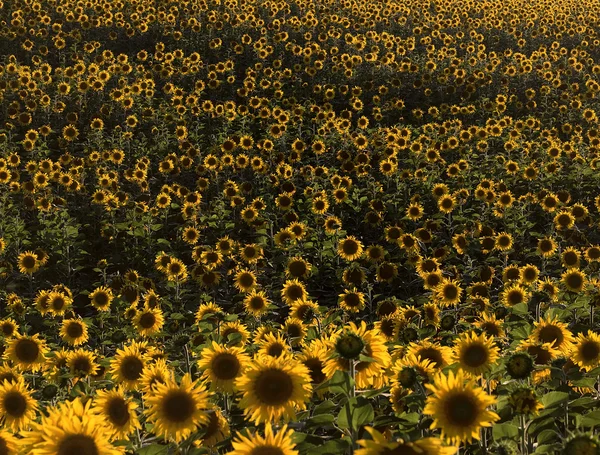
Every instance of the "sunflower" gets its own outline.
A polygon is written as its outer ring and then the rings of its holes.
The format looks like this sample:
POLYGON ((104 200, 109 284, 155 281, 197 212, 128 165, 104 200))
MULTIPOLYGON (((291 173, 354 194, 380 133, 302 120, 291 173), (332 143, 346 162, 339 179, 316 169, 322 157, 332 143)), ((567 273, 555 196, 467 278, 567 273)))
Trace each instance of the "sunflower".
POLYGON ((89 296, 89 298, 93 306, 100 311, 108 311, 113 298, 113 294, 111 289, 104 286, 100 286, 93 291, 89 296))
POLYGON ((431 360, 422 358, 413 354, 407 354, 396 360, 391 369, 391 373, 392 384, 408 389, 414 387, 417 381, 424 382, 428 382, 435 374, 437 370, 434 363, 431 360))
POLYGON ((18 445, 20 441, 13 435, 6 430, 0 428, 0 448, 4 455, 17 455, 18 451, 18 445))
POLYGON ((287 425, 283 425, 276 435, 269 421, 265 426, 265 436, 263 437, 256 433, 249 436, 245 436, 239 432, 232 442, 233 450, 226 455, 259 455, 263 454, 274 455, 298 455, 299 453, 295 448, 293 437, 294 431, 287 428, 287 425))
POLYGON ((473 331, 470 333, 462 334, 459 339, 455 342, 453 360, 459 363, 460 368, 466 372, 474 376, 478 376, 489 370, 499 357, 499 348, 495 346, 493 337, 488 337, 484 334, 478 335, 473 331))
POLYGON ((535 284, 539 278, 540 272, 538 268, 535 265, 529 264, 520 269, 521 280, 521 284, 530 285, 535 284))
POLYGON ((502 321, 497 320, 495 315, 485 312, 481 314, 481 315, 479 320, 474 322, 474 325, 490 336, 495 337, 501 338, 505 336, 505 332, 502 326, 502 321))
POLYGON ((285 274, 287 278, 296 278, 294 279, 307 278, 311 271, 311 264, 309 263, 301 257, 296 256, 289 259, 286 267, 285 274))
POLYGON ((135 402, 127 397, 123 389, 120 387, 112 390, 97 390, 94 402, 94 407, 93 411, 103 418, 107 425, 113 432, 112 438, 122 440, 127 440, 131 434, 137 429, 142 429, 136 412, 137 406, 135 402))
POLYGON ((396 441, 388 441, 385 436, 374 428, 367 426, 364 428, 370 435, 372 439, 368 440, 362 439, 356 442, 361 448, 354 451, 354 455, 377 455, 400 454, 445 455, 454 455, 457 451, 457 447, 444 447, 442 443, 441 439, 432 437, 423 438, 410 442, 400 439, 396 441))
POLYGON ((25 251, 19 255, 17 263, 19 271, 23 274, 28 274, 30 275, 36 272, 39 268, 41 264, 39 262, 38 257, 34 252, 30 251, 25 251))
POLYGON ((162 311, 158 308, 151 308, 147 307, 142 310, 137 312, 132 322, 140 335, 145 336, 151 336, 156 334, 160 331, 164 324, 164 319, 162 311))
POLYGON ((243 375, 235 380, 235 385, 243 395, 238 405, 244 411, 244 415, 254 423, 269 422, 282 418, 287 421, 296 417, 296 410, 306 410, 306 403, 310 398, 312 390, 310 373, 305 365, 295 360, 285 357, 267 357, 263 356, 254 359, 248 366, 243 375))
POLYGON ((319 307, 317 303, 313 301, 309 300, 297 300, 292 304, 289 315, 293 318, 298 319, 304 322, 311 322, 315 317, 319 315, 319 307))
POLYGON ((531 334, 530 338, 540 343, 549 343, 556 349, 564 354, 568 354, 572 347, 572 345, 575 340, 571 332, 567 327, 567 324, 559 321, 557 317, 551 318, 549 317, 534 323, 534 329, 531 334))
POLYGON ((417 202, 413 202, 407 207, 406 212, 406 216, 413 221, 416 221, 423 217, 424 213, 424 210, 422 205, 421 204, 417 202))
POLYGON ((290 345, 286 341, 280 333, 269 333, 264 336, 260 343, 258 354, 277 358, 280 357, 292 355, 291 349, 290 345))
POLYGON ((43 366, 45 362, 45 358, 48 351, 46 347, 46 341, 42 339, 36 334, 29 336, 17 334, 14 338, 8 339, 4 359, 12 361, 18 370, 25 371, 30 371, 34 372, 40 370, 43 366))
POLYGON ((561 254, 561 263, 563 267, 568 268, 578 268, 580 265, 581 254, 578 250, 573 247, 566 247, 561 254))
POLYGON ((267 313, 270 306, 270 302, 267 297, 265 291, 258 291, 254 290, 245 296, 243 303, 244 303, 244 307, 247 313, 253 316, 258 318, 267 313))
POLYGON ((241 269, 236 273, 235 278, 234 286, 241 292, 247 293, 257 286, 257 282, 256 275, 253 271, 245 269, 241 269))
POLYGON ((217 305, 213 302, 209 302, 199 305, 199 306, 195 314, 195 319, 196 323, 206 320, 211 320, 215 319, 220 315, 224 313, 220 306, 217 305))
POLYGON ((406 355, 413 355, 416 357, 420 357, 425 360, 429 360, 433 363, 434 367, 440 369, 448 365, 452 358, 452 349, 446 346, 442 346, 431 342, 427 339, 416 342, 410 343, 406 352, 406 355))
POLYGON ((23 452, 32 455, 51 455, 66 454, 89 455, 117 455, 125 453, 125 446, 113 446, 110 442, 112 432, 102 417, 93 412, 92 405, 94 400, 88 400, 84 402, 80 397, 72 401, 65 401, 57 407, 51 407, 46 410, 47 415, 43 415, 40 423, 34 423, 32 431, 23 433, 25 437, 20 442, 23 452))
POLYGON ((0 335, 6 338, 10 338, 16 335, 18 330, 18 324, 14 319, 10 318, 7 318, 0 320, 0 335))
POLYGON ((580 293, 585 289, 587 280, 585 274, 576 268, 571 268, 564 272, 561 276, 562 283, 564 284, 568 291, 576 293, 580 293))
POLYGON ((207 411, 208 421, 199 425, 198 429, 202 435, 200 440, 193 441, 196 447, 213 447, 228 438, 230 434, 229 424, 227 420, 223 415, 220 409, 215 406, 208 410, 207 411))
POLYGON ((557 230, 565 230, 572 229, 575 224, 575 218, 569 210, 562 210, 553 218, 554 225, 557 230))
POLYGON ((38 406, 36 401, 32 398, 31 393, 27 388, 22 378, 14 382, 4 381, 0 386, 0 418, 3 422, 3 427, 10 428, 13 432, 17 432, 28 427, 31 422, 36 418, 36 413, 38 406))
POLYGON ((67 353, 66 363, 68 368, 73 376, 79 377, 95 376, 98 372, 100 367, 96 362, 96 354, 84 349, 78 349, 67 353))
POLYGON ((146 358, 137 347, 131 346, 126 346, 122 349, 118 349, 114 358, 110 363, 110 372, 117 383, 121 383, 129 390, 138 388, 143 371, 147 361, 146 358))
POLYGON ((516 389, 511 392, 508 399, 508 403, 512 407, 516 414, 525 415, 538 415, 543 406, 537 397, 534 389, 528 386, 524 386, 516 389))
POLYGON ((291 306, 294 302, 306 300, 308 297, 305 287, 303 283, 296 279, 292 279, 285 282, 283 287, 281 291, 281 296, 283 300, 286 304, 291 306))
POLYGON ((600 453, 600 441, 594 434, 580 433, 581 434, 576 434, 568 438, 563 444, 561 455, 570 455, 589 454, 596 455, 600 453))
POLYGON ((339 330, 332 335, 331 340, 328 359, 325 365, 324 372, 330 379, 337 370, 349 371, 354 363, 356 385, 360 388, 369 388, 370 386, 383 387, 383 374, 392 361, 387 349, 384 338, 374 329, 368 330, 365 321, 361 321, 360 326, 351 322, 343 329, 339 330), (370 360, 359 360, 362 355, 370 360))
POLYGON ((570 356, 574 363, 580 367, 583 370, 587 372, 600 366, 600 335, 588 330, 587 334, 580 333, 574 341, 574 343, 572 347, 570 356))
POLYGON ((229 346, 221 345, 213 341, 211 346, 204 348, 200 354, 200 359, 197 364, 199 370, 203 371, 202 378, 209 380, 211 390, 229 393, 234 393, 234 381, 243 373, 246 366, 250 361, 250 357, 246 354, 242 348, 229 346))
MULTIPOLYGON (((297 355, 297 360, 302 363, 308 368, 313 386, 317 386, 323 383, 328 378, 324 370, 330 348, 328 342, 322 339, 314 339, 305 345, 301 353, 297 355)), ((319 393, 326 392, 321 389, 316 391, 319 393)))
POLYGON ((500 296, 502 302, 505 306, 510 307, 517 305, 517 304, 528 303, 529 299, 529 294, 526 289, 516 283, 515 285, 505 287, 500 296))
POLYGON ((68 319, 63 321, 60 331, 60 335, 63 340, 73 346, 77 346, 87 342, 89 338, 88 333, 88 328, 87 324, 83 321, 78 319, 68 319))
POLYGON ((457 374, 449 372, 448 376, 439 372, 432 384, 425 384, 426 388, 432 392, 431 396, 427 397, 426 403, 423 413, 433 417, 432 429, 441 428, 442 437, 454 444, 471 441, 480 438, 480 428, 489 427, 500 418, 495 412, 485 410, 489 406, 496 403, 496 398, 485 393, 483 389, 476 385, 475 379, 467 379, 463 371, 459 370, 457 374))
POLYGON ((209 395, 204 386, 192 380, 190 375, 186 374, 178 385, 173 380, 166 383, 156 383, 150 392, 143 397, 147 407, 145 414, 149 421, 154 424, 154 431, 157 435, 178 443, 188 437, 199 425, 208 423, 209 395))
POLYGON ((363 246, 361 242, 352 236, 347 236, 347 237, 339 241, 338 247, 337 251, 339 256, 345 260, 350 262, 360 258, 363 252, 363 246))
POLYGON ((462 293, 462 289, 457 281, 449 279, 444 279, 434 290, 437 298, 439 302, 442 306, 449 306, 457 304, 460 300, 462 293))
POLYGON ((166 361, 163 359, 158 359, 157 361, 151 364, 147 364, 144 368, 140 380, 140 384, 141 388, 145 393, 149 393, 157 383, 165 384, 174 380, 174 375, 167 365, 166 361))
POLYGON ((247 341, 250 334, 245 325, 238 321, 224 322, 221 327, 220 334, 224 342, 226 342, 234 346, 243 346, 247 341), (228 337, 232 336, 231 339, 228 337))
POLYGON ((356 289, 350 290, 345 289, 343 293, 338 295, 338 303, 340 307, 345 311, 352 313, 357 313, 363 310, 365 306, 365 300, 364 293, 357 291, 356 289))
POLYGON ((546 237, 538 240, 537 249, 537 253, 543 257, 548 258, 552 257, 555 253, 558 247, 556 243, 552 237, 546 237))

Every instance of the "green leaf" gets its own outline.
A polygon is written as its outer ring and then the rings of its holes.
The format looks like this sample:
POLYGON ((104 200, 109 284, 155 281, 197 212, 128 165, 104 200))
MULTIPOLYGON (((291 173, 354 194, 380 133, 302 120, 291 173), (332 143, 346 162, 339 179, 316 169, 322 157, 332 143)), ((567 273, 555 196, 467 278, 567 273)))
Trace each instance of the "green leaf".
POLYGON ((494 440, 498 440, 504 438, 515 439, 519 437, 519 430, 517 426, 513 424, 509 423, 501 423, 499 424, 495 424, 492 428, 492 432, 494 440))
POLYGON ((316 390, 327 389, 334 394, 341 393, 348 395, 350 390, 354 385, 354 380, 350 377, 349 373, 344 371, 339 370, 334 373, 333 377, 329 380, 320 385, 316 390))
POLYGON ((340 428, 356 431, 365 425, 373 421, 374 417, 374 411, 372 406, 367 398, 361 397, 351 397, 348 401, 341 409, 337 417, 337 423, 340 428))
POLYGON ((578 424, 584 427, 594 427, 600 425, 600 410, 596 410, 588 413, 584 415, 578 415, 577 417, 578 424))
POLYGON ((326 413, 330 413, 337 406, 330 400, 326 400, 316 406, 315 407, 313 411, 313 415, 317 415, 326 413))
POLYGON ((549 408, 558 406, 568 401, 569 395, 568 393, 564 392, 553 391, 546 394, 540 399, 545 408, 549 408))
POLYGON ((320 446, 316 446, 310 449, 309 453, 313 454, 326 455, 338 455, 346 452, 351 445, 351 441, 345 437, 341 439, 337 439, 331 440, 320 446))

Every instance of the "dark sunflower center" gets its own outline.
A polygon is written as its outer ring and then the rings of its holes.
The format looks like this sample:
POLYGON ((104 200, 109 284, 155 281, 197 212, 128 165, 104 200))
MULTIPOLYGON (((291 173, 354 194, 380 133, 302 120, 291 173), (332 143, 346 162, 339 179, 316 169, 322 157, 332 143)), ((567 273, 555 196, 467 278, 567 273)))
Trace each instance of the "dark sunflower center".
POLYGON ((239 278, 239 282, 241 286, 245 288, 253 286, 254 282, 254 278, 251 274, 247 273, 243 273, 239 278))
POLYGON ((83 328, 81 324, 77 323, 72 323, 67 326, 67 327, 66 331, 68 336, 72 338, 78 338, 82 336, 83 334, 83 328))
POLYGON ((34 257, 30 256, 25 256, 22 260, 21 262, 24 268, 29 269, 34 268, 36 263, 36 259, 34 257))
POLYGON ((14 418, 18 418, 24 415, 27 408, 27 402, 26 398, 22 394, 17 391, 13 391, 6 394, 4 398, 1 406, 5 409, 7 414, 14 418))
POLYGON ((354 308, 360 306, 360 299, 358 295, 353 293, 352 294, 348 294, 344 296, 344 301, 347 306, 354 308))
POLYGON ((448 285, 444 287, 443 294, 445 299, 450 300, 454 300, 457 298, 458 294, 458 290, 456 286, 452 285, 448 285))
POLYGON ((92 367, 90 360, 86 357, 84 356, 80 356, 75 359, 72 363, 72 367, 75 372, 85 373, 89 373, 91 371, 92 367))
POLYGON ((141 315, 139 323, 145 329, 147 329, 153 327, 156 321, 156 318, 154 314, 150 312, 148 312, 141 315))
POLYGON ((115 397, 109 402, 107 409, 107 413, 110 420, 115 426, 124 426, 129 420, 130 416, 128 407, 126 401, 120 397, 115 397))
POLYGON ((384 280, 392 278, 394 275, 394 269, 392 265, 388 264, 385 264, 379 267, 379 276, 384 280))
POLYGON ((464 350, 461 357, 462 362, 466 365, 470 367, 475 368, 479 367, 487 362, 488 358, 488 352, 486 347, 480 344, 472 344, 467 347, 464 350))
POLYGON ((446 417, 451 425, 462 427, 467 427, 471 425, 476 421, 478 414, 478 407, 477 403, 471 395, 467 392, 458 392, 448 398, 445 403, 445 411, 446 417))
POLYGON ((343 252, 347 255, 353 255, 357 253, 358 249, 358 245, 355 241, 351 240, 347 240, 343 242, 342 248, 343 252))
POLYGON ((515 305, 522 302, 523 300, 523 294, 521 291, 517 290, 512 290, 514 291, 509 292, 507 301, 508 300, 509 304, 514 305, 515 305))
POLYGON ((192 416, 196 410, 196 404, 192 397, 187 392, 176 390, 169 393, 164 399, 162 408, 165 418, 170 422, 174 422, 179 423, 184 422, 192 416))
POLYGON ((123 376, 126 380, 133 381, 138 380, 141 376, 143 369, 144 365, 141 359, 135 356, 129 356, 124 358, 121 364, 120 371, 123 376))
POLYGON ((298 300, 302 298, 304 294, 303 292, 303 288, 300 286, 296 285, 292 285, 287 288, 286 293, 287 297, 292 300, 298 300))
POLYGON ((534 357, 536 365, 540 365, 548 363, 551 359, 551 354, 545 349, 540 346, 532 346, 528 348, 528 353, 534 357))
POLYGON ((486 322, 481 326, 482 328, 487 334, 495 336, 499 336, 499 329, 497 325, 495 323, 491 322, 486 322))
POLYGON ((274 343, 268 347, 267 350, 267 354, 271 356, 272 357, 278 357, 283 353, 284 347, 280 344, 282 343, 274 343))
POLYGON ((6 323, 1 326, 1 330, 2 332, 5 336, 9 336, 13 334, 14 330, 14 328, 12 324, 6 323))
POLYGON ((38 345, 35 341, 27 339, 22 339, 17 342, 15 349, 15 353, 17 358, 22 362, 31 363, 35 361, 40 353, 40 349, 38 345))
POLYGON ((259 296, 255 297, 253 297, 250 301, 250 307, 256 310, 259 310, 264 308, 265 306, 265 302, 263 298, 259 296))
POLYGON ((311 377, 311 382, 315 384, 319 384, 325 380, 327 376, 323 372, 323 363, 320 359, 316 358, 310 358, 304 361, 304 365, 309 369, 309 373, 311 377))
POLYGON ((277 406, 285 404, 292 396, 294 389, 292 378, 284 371, 273 368, 261 372, 255 381, 254 392, 259 402, 266 405, 277 406))
POLYGON ((542 328, 539 333, 539 339, 545 343, 555 343, 555 345, 560 345, 564 339, 564 336, 561 328, 553 325, 549 325, 542 328))
POLYGON ((302 335, 302 331, 301 327, 297 324, 290 324, 286 329, 288 335, 292 338, 298 338, 302 335))
POLYGON ((600 354, 600 347, 597 342, 591 341, 586 341, 582 346, 580 350, 581 355, 585 361, 592 361, 597 359, 600 354))
POLYGON ((249 453, 249 455, 284 455, 284 452, 281 448, 273 446, 267 445, 260 445, 262 446, 254 447, 249 453))
POLYGON ((58 297, 54 299, 53 300, 51 306, 56 310, 60 310, 64 308, 66 302, 65 301, 62 297, 58 297))
POLYGON ((61 441, 58 448, 57 455, 101 455, 94 439, 90 436, 82 434, 70 434, 61 441))
POLYGON ((441 352, 433 347, 429 347, 431 348, 426 348, 420 349, 417 355, 420 355, 423 360, 427 359, 434 363, 437 368, 443 366, 444 362, 443 357, 441 352))
POLYGON ((212 360, 211 367, 216 377, 221 380, 230 380, 236 377, 240 370, 240 363, 236 356, 232 354, 228 353, 220 353, 212 360))
POLYGON ((361 337, 355 334, 351 333, 347 333, 339 337, 335 347, 338 354, 342 357, 346 359, 355 359, 359 357, 365 346, 365 344, 361 337))
POLYGON ((382 320, 380 325, 380 329, 383 334, 388 337, 392 337, 394 333, 395 325, 395 321, 391 319, 386 319, 388 320, 382 320))
POLYGON ((102 307, 106 306, 108 303, 108 296, 104 293, 99 293, 94 296, 94 302, 95 302, 97 306, 102 307))
POLYGON ((295 277, 299 277, 304 275, 306 272, 306 266, 304 262, 300 261, 292 261, 288 266, 288 270, 291 275, 295 277))
POLYGON ((216 434, 220 427, 218 416, 216 412, 212 410, 207 411, 208 419, 208 423, 204 426, 202 428, 204 431, 203 439, 207 439, 211 437, 216 434))
POLYGON ((569 288, 572 289, 578 289, 582 288, 584 283, 583 278, 579 273, 573 273, 566 276, 566 283, 569 288))

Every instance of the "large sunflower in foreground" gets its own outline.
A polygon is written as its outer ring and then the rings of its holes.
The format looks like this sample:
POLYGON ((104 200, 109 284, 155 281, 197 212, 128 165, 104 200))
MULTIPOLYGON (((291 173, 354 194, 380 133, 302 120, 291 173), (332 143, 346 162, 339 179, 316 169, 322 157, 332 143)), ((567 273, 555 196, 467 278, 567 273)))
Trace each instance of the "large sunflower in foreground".
POLYGON ((456 453, 458 447, 444 447, 440 438, 429 437, 410 442, 404 441, 401 439, 397 441, 389 441, 378 431, 371 427, 364 427, 371 436, 373 440, 358 440, 357 442, 361 448, 355 451, 355 455, 386 455, 390 454, 425 455, 452 455, 456 453))
POLYGON ((154 424, 154 433, 177 443, 185 439, 200 425, 208 422, 208 416, 206 411, 209 407, 209 395, 204 386, 191 379, 190 375, 186 374, 181 380, 179 385, 172 381, 166 383, 156 383, 151 392, 146 395, 144 400, 147 406, 145 413, 149 421, 154 424))
POLYGON ((479 439, 479 430, 483 427, 490 427, 500 417, 494 412, 485 409, 496 402, 496 398, 485 393, 483 389, 477 386, 474 379, 467 380, 464 372, 460 369, 456 375, 452 372, 447 376, 440 372, 436 377, 434 383, 424 385, 434 394, 427 398, 426 404, 423 413, 433 417, 432 429, 441 428, 442 436, 454 444, 465 442, 470 442, 474 439, 479 439))
POLYGON ((254 423, 269 422, 278 420, 282 418, 287 421, 295 418, 297 408, 301 410, 306 409, 306 402, 310 399, 312 391, 310 372, 304 364, 289 358, 261 356, 248 365, 243 375, 236 380, 235 385, 243 395, 239 403, 239 407, 244 410, 244 414, 254 423))
POLYGON ((294 449, 295 445, 292 438, 293 430, 288 430, 285 424, 275 435, 270 422, 265 425, 265 436, 263 437, 256 433, 248 437, 238 433, 232 444, 234 449, 226 455, 256 455, 260 454, 277 455, 297 455, 298 451, 294 449))
POLYGON ((0 429, 0 452, 4 455, 16 455, 18 452, 17 445, 19 441, 10 433, 4 429, 0 429))
POLYGON ((243 372, 246 365, 250 362, 250 357, 245 353, 243 348, 221 345, 213 341, 211 346, 204 348, 200 355, 200 359, 197 364, 199 369, 203 371, 202 377, 208 379, 210 383, 211 390, 221 391, 231 394, 234 390, 234 382, 243 372))
POLYGON ((33 425, 33 430, 21 434, 25 437, 18 442, 23 452, 29 455, 68 455, 72 454, 81 455, 117 455, 125 453, 125 447, 113 446, 110 442, 111 433, 102 418, 91 410, 92 400, 89 400, 85 403, 79 398, 73 401, 60 403, 59 407, 47 408, 48 416, 42 416, 41 422, 33 425))

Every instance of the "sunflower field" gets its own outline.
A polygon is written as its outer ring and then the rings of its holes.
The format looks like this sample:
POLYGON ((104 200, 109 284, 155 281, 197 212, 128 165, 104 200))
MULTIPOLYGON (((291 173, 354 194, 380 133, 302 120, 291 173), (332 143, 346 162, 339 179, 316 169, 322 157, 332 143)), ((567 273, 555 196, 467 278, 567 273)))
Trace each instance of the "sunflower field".
POLYGON ((0 455, 307 455, 600 454, 600 51, 600 0, 571 0, 0 0, 0 455))

